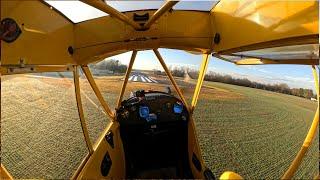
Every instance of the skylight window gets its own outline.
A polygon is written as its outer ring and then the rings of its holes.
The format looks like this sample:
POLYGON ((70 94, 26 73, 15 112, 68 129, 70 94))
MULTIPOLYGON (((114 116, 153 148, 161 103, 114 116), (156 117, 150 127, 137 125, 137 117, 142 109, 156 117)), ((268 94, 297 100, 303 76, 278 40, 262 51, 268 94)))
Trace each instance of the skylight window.
POLYGON ((46 4, 47 3, 62 13, 67 17, 73 22, 76 23, 92 19, 108 15, 108 14, 105 13, 91 6, 79 1, 52 1, 46 0, 46 4))
POLYGON ((191 0, 181 0, 183 1, 179 1, 173 8, 173 10, 188 10, 205 11, 209 11, 220 1, 216 0, 197 0, 199 1, 191 0))
MULTIPOLYGON (((109 15, 108 14, 97 9, 80 1, 76 0, 55 0, 57 1, 49 0, 45 0, 45 2, 59 11, 71 20, 72 22, 77 23, 88 20, 105 16, 109 15)), ((104 2, 108 5, 121 12, 133 11, 140 10, 157 10, 166 2, 163 0, 155 0, 141 1, 143 0, 137 1, 138 0, 133 1, 129 0, 125 1, 119 1, 105 0, 104 2)), ((200 0, 196 1, 192 0, 182 0, 177 3, 173 8, 175 10, 189 10, 206 11, 210 11, 218 2, 218 0, 200 0)))
POLYGON ((115 1, 105 0, 105 3, 121 12, 133 11, 138 10, 152 10, 152 9, 156 10, 160 8, 165 2, 165 1, 158 0, 140 1, 115 1))

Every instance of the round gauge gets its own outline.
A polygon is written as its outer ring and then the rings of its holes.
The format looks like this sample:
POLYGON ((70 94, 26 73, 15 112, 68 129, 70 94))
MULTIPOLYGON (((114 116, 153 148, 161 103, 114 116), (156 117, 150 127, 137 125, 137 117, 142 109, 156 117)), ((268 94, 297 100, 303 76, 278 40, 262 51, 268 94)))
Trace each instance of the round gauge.
POLYGON ((126 119, 129 118, 130 113, 129 112, 128 110, 124 110, 122 114, 121 113, 122 117, 122 118, 126 119))
POLYGON ((21 30, 17 24, 13 19, 9 18, 6 18, 1 21, 0 34, 2 40, 9 43, 14 41, 18 38, 21 33, 21 30))
POLYGON ((141 118, 147 118, 149 115, 149 110, 148 106, 140 106, 139 109, 139 114, 141 118))
POLYGON ((173 109, 174 113, 179 114, 181 114, 183 110, 183 104, 180 102, 176 102, 173 107, 173 109))
POLYGON ((171 109, 171 103, 169 102, 167 103, 166 104, 167 109, 171 109))

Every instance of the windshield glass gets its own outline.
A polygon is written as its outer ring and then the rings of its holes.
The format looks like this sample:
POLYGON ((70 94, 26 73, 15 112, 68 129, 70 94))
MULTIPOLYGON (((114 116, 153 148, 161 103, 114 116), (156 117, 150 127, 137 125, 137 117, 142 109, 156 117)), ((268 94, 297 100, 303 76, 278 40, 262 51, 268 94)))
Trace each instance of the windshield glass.
MULTIPOLYGON (((107 16, 108 14, 99 10, 80 1, 73 0, 69 1, 57 1, 45 0, 45 2, 59 11, 71 20, 72 22, 77 23, 88 20, 101 17, 103 16, 107 16)), ((105 3, 119 11, 122 12, 141 10, 156 10, 160 8, 165 2, 160 0, 142 1, 113 1, 105 0, 105 3)), ((190 10, 205 11, 209 11, 220 1, 216 0, 204 0, 198 1, 182 0, 175 5, 172 9, 175 10, 190 10)))

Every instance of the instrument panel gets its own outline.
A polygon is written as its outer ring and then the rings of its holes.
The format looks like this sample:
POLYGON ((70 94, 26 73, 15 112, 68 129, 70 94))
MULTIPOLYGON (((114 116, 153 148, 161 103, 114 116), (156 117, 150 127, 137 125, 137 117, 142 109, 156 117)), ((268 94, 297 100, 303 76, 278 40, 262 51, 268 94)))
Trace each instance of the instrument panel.
POLYGON ((123 101, 120 108, 116 112, 116 117, 120 124, 120 134, 123 144, 126 161, 126 177, 130 179, 133 178, 146 178, 143 174, 161 169, 170 167, 173 174, 167 177, 171 177, 192 178, 192 175, 185 172, 190 172, 188 157, 188 125, 189 115, 187 109, 180 100, 169 93, 154 91, 145 92, 141 90, 133 93, 133 95, 128 99, 123 101))
POLYGON ((175 122, 179 121, 183 121, 187 122, 189 117, 188 112, 186 108, 180 100, 172 95, 167 93, 155 91, 143 92, 145 91, 136 91, 132 97, 126 100, 121 103, 121 107, 117 111, 117 118, 121 125, 147 125, 167 123, 175 122))

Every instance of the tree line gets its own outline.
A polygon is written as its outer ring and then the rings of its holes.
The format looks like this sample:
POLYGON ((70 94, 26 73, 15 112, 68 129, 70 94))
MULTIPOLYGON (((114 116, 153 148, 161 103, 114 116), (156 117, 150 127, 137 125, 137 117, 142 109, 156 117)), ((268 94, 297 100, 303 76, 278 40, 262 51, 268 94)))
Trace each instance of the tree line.
MULTIPOLYGON (((184 77, 185 75, 185 69, 184 67, 170 66, 169 69, 172 75, 176 77, 184 77)), ((163 75, 164 76, 167 74, 163 71, 161 71, 159 70, 153 69, 154 72, 158 72, 155 74, 159 75, 163 75)))
MULTIPOLYGON (((257 82, 251 81, 249 79, 245 78, 235 78, 229 75, 223 75, 215 73, 210 71, 205 76, 204 80, 207 81, 219 82, 236 85, 266 90, 280 93, 292 95, 306 98, 310 99, 311 98, 316 98, 316 96, 311 89, 299 88, 290 88, 286 83, 272 84, 265 84, 257 82)), ((193 79, 197 79, 198 77, 199 72, 195 70, 188 70, 188 72, 189 76, 193 79)))
MULTIPOLYGON (((280 93, 292 95, 306 98, 310 99, 311 98, 316 98, 316 96, 311 89, 299 88, 290 88, 287 84, 283 83, 275 84, 265 84, 257 82, 251 81, 246 78, 235 78, 229 75, 223 75, 215 73, 211 71, 205 75, 204 81, 208 81, 219 82, 224 83, 254 88, 266 90, 280 93)), ((102 61, 96 64, 95 64, 93 68, 103 70, 108 70, 114 73, 125 73, 127 69, 127 65, 122 64, 117 60, 111 59, 106 61, 102 61)), ((186 72, 185 67, 176 67, 178 66, 172 67, 169 68, 173 76, 178 77, 184 77, 186 72)), ((198 78, 199 71, 195 70, 187 69, 188 74, 193 80, 198 78)), ((165 75, 165 71, 159 71, 158 75, 165 75)))
POLYGON ((101 70, 108 70, 113 72, 114 73, 125 73, 127 69, 127 65, 122 64, 119 60, 111 59, 109 60, 105 60, 98 63, 93 66, 93 68, 101 70))

